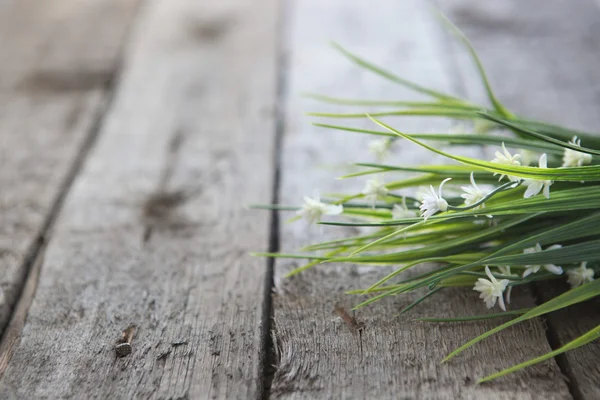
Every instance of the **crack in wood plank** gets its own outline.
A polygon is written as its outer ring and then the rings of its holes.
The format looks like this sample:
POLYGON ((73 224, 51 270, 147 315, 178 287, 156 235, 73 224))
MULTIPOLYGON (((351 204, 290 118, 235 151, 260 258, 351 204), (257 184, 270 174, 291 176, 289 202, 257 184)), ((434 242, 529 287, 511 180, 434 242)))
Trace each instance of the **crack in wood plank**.
POLYGON ((46 243, 42 243, 37 252, 35 261, 29 272, 27 281, 22 291, 18 304, 15 308, 10 322, 0 342, 0 378, 2 377, 10 362, 12 355, 19 343, 21 333, 26 320, 28 310, 34 297, 38 282, 41 266, 43 263, 46 243))
POLYGON ((33 2, 27 0, 7 6, 0 17, 0 41, 4 61, 0 69, 3 79, 0 85, 0 100, 4 105, 0 115, 0 132, 3 142, 2 156, 4 174, 0 177, 3 187, 10 187, 1 206, 5 216, 0 227, 0 241, 5 242, 10 237, 10 252, 16 256, 11 260, 3 260, 4 273, 0 278, 5 294, 0 304, 0 331, 3 331, 12 310, 20 297, 31 267, 35 262, 41 239, 47 236, 63 198, 94 140, 101 119, 109 101, 107 101, 115 73, 119 68, 120 38, 125 34, 130 18, 135 12, 137 0, 123 2, 87 0, 63 14, 62 5, 33 2), (101 73, 77 74, 78 88, 75 93, 59 97, 57 92, 40 99, 32 89, 15 92, 11 89, 33 77, 36 82, 59 76, 68 81, 67 75, 85 70, 73 70, 73 66, 86 62, 86 56, 94 60, 97 65, 103 65, 101 73), (65 27, 70 26, 81 34, 80 39, 92 37, 106 28, 98 24, 93 24, 86 13, 93 9, 97 15, 104 15, 114 20, 113 31, 106 38, 102 52, 88 45, 83 51, 76 40, 65 40, 65 27), (43 51, 64 41, 58 52, 49 54, 43 51), (36 47, 39 53, 33 57, 28 52, 36 47), (70 19, 71 13, 82 18, 77 20, 70 19), (41 15, 49 16, 47 20, 37 18, 41 15), (85 84, 85 76, 92 81, 85 84))
MULTIPOLYGON (((272 151, 272 158, 273 182, 270 204, 278 204, 280 196, 282 143, 285 127, 286 117, 284 103, 287 95, 288 85, 287 77, 289 57, 287 46, 287 24, 290 18, 289 14, 290 10, 289 2, 284 2, 279 8, 277 28, 277 82, 276 87, 274 143, 272 151)), ((259 392, 259 399, 266 400, 270 399, 272 382, 275 376, 279 362, 279 353, 277 347, 277 340, 276 327, 274 319, 273 298, 275 291, 274 277, 275 273, 275 259, 266 259, 267 267, 263 299, 261 324, 262 328, 261 353, 262 362, 261 369, 261 385, 259 392)), ((268 252, 278 252, 280 248, 279 213, 273 210, 270 214, 270 223, 268 252)))

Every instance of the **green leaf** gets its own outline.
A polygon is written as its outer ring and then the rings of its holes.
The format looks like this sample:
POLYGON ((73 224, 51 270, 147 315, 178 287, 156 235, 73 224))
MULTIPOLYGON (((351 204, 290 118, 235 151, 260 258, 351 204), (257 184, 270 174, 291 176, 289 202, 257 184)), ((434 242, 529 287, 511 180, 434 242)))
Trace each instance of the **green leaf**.
POLYGON ((403 101, 375 100, 353 99, 342 98, 334 97, 311 93, 304 93, 305 96, 322 102, 334 104, 354 106, 380 106, 403 107, 426 108, 445 108, 466 109, 474 111, 480 111, 481 107, 469 105, 461 103, 443 101, 433 102, 403 101))
POLYGON ((440 12, 436 12, 437 16, 444 22, 466 47, 471 57, 475 63, 484 85, 487 94, 490 101, 498 113, 508 118, 514 117, 498 100, 494 94, 482 64, 472 44, 460 29, 453 24, 447 17, 440 12))
MULTIPOLYGON (((288 278, 298 274, 322 262, 322 260, 318 259, 316 259, 300 267, 294 269, 285 274, 284 278, 288 278)), ((333 251, 329 252, 325 254, 325 257, 331 257, 336 255, 344 251, 345 249, 344 247, 340 247, 333 251)))
POLYGON ((600 181, 600 166, 590 166, 567 168, 544 168, 515 166, 511 166, 474 159, 460 156, 455 156, 432 147, 412 137, 412 136, 398 131, 386 124, 376 119, 369 116, 371 120, 401 137, 405 138, 433 152, 462 163, 476 167, 476 169, 483 169, 491 172, 510 175, 530 179, 580 182, 581 181, 600 181))
POLYGON ((596 155, 600 155, 600 151, 598 150, 592 149, 571 144, 571 143, 555 139, 532 130, 520 127, 506 120, 501 119, 485 113, 479 112, 478 114, 487 119, 493 121, 529 136, 534 137, 543 141, 554 144, 561 147, 566 148, 577 151, 582 153, 586 153, 596 155))
MULTIPOLYGON (((412 133, 411 136, 417 139, 438 141, 454 145, 495 145, 500 146, 504 143, 507 148, 528 149, 539 152, 543 151, 550 154, 562 155, 563 148, 553 144, 538 140, 524 139, 500 136, 467 134, 431 133, 422 134, 412 133)), ((379 136, 393 137, 397 138, 398 134, 387 132, 363 129, 322 123, 313 123, 313 125, 326 128, 379 136)))
POLYGON ((558 265, 567 264, 572 264, 586 261, 590 262, 600 260, 600 240, 592 240, 586 242, 565 246, 558 249, 545 250, 540 252, 487 258, 484 262, 489 265, 501 266, 504 265, 537 265, 554 264, 558 265))
POLYGON ((480 315, 459 317, 450 318, 438 317, 425 317, 415 319, 418 321, 426 322, 447 323, 451 323, 464 322, 484 320, 510 316, 515 315, 521 315, 531 310, 531 308, 524 308, 526 309, 513 310, 497 313, 492 313, 480 315))
POLYGON ((525 249, 534 246, 537 242, 542 245, 551 244, 557 244, 562 242, 600 234, 600 213, 596 213, 591 215, 565 224, 561 224, 553 228, 549 229, 544 228, 540 233, 529 235, 525 238, 512 244, 508 245, 502 247, 489 257, 493 258, 497 258, 505 254, 525 249))
POLYGON ((443 100, 460 103, 464 103, 462 100, 438 91, 433 90, 422 86, 415 83, 399 77, 390 72, 378 67, 371 63, 345 49, 337 43, 332 42, 332 46, 353 62, 358 65, 390 81, 401 85, 421 93, 443 100))
POLYGON ((447 260, 445 258, 437 257, 430 258, 425 258, 410 262, 399 268, 395 270, 378 281, 362 292, 366 294, 373 291, 373 290, 394 277, 406 270, 414 266, 425 263, 432 262, 443 262, 447 260))
POLYGON ((409 311, 416 306, 425 300, 429 297, 439 292, 443 288, 436 288, 436 289, 429 291, 424 295, 422 296, 406 307, 398 314, 401 315, 409 311))
MULTIPOLYGON (((410 108, 412 109, 375 112, 368 114, 374 117, 393 116, 424 116, 450 118, 463 119, 474 119, 481 118, 476 112, 472 111, 449 108, 445 109, 423 108, 410 108)), ((365 118, 368 113, 331 113, 309 112, 305 115, 316 117, 339 118, 365 118)))
MULTIPOLYGON (((407 259, 424 258, 436 257, 441 251, 455 248, 463 245, 481 241, 488 241, 495 235, 532 218, 531 214, 517 218, 511 218, 493 227, 483 230, 478 230, 458 237, 450 240, 446 240, 431 246, 427 246, 402 252, 356 257, 355 255, 392 236, 402 232, 397 231, 377 240, 351 253, 349 257, 340 257, 329 260, 332 262, 366 262, 370 261, 381 262, 394 262, 407 261, 407 259)), ((408 226, 413 227, 414 225, 408 226)))

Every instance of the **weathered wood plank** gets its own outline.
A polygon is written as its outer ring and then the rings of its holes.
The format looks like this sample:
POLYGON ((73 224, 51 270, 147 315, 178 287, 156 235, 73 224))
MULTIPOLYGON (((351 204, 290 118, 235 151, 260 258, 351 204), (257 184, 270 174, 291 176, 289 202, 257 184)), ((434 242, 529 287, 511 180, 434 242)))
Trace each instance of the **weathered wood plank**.
MULTIPOLYGON (((457 316, 485 312, 474 291, 462 290, 442 292, 406 319, 395 318, 394 314, 415 299, 408 296, 383 301, 357 313, 357 318, 366 323, 361 346, 343 323, 334 321, 333 307, 339 302, 349 305, 357 301, 344 294, 345 290, 369 286, 385 271, 323 265, 290 279, 282 278, 297 263, 277 261, 276 266, 276 295, 274 299, 274 321, 279 360, 272 387, 276 398, 470 398, 511 399, 546 398, 559 399, 571 397, 553 360, 488 385, 473 385, 477 378, 549 350, 540 321, 521 325, 491 338, 446 365, 438 362, 451 350, 495 325, 498 322, 451 325, 427 325, 410 321, 415 314, 457 316)), ((342 174, 346 162, 369 160, 366 139, 312 127, 301 113, 306 110, 340 110, 305 101, 297 97, 297 92, 310 91, 355 98, 415 98, 404 90, 354 67, 323 43, 331 38, 403 76, 436 88, 445 89, 461 85, 451 73, 451 61, 439 27, 427 10, 427 3, 420 1, 388 1, 364 2, 343 0, 326 2, 303 0, 296 2, 291 14, 290 61, 287 118, 282 159, 281 203, 298 204, 303 196, 312 194, 313 190, 350 192, 352 181, 339 182, 332 178, 342 174)), ((281 250, 292 250, 306 244, 341 235, 352 234, 351 230, 328 228, 321 234, 318 227, 310 230, 301 223, 281 226, 281 250)), ((394 125, 409 131, 428 131, 449 127, 447 122, 437 120, 390 119, 394 125)), ((431 161, 432 156, 406 143, 396 148, 394 162, 406 164, 431 161)), ((513 302, 513 307, 532 306, 532 294, 521 291, 513 302)), ((361 190, 365 180, 356 179, 354 190, 361 190)), ((350 121, 349 124, 373 127, 368 122, 350 121)))
MULTIPOLYGON (((498 96, 511 110, 525 116, 590 131, 599 131, 600 115, 597 110, 600 105, 600 75, 594 66, 600 64, 600 48, 596 39, 600 36, 600 10, 596 1, 564 2, 559 0, 545 1, 543 7, 536 1, 475 2, 463 0, 442 0, 442 8, 469 36, 484 62, 498 96)), ((561 365, 571 381, 574 394, 579 398, 595 399, 600 397, 600 342, 566 353, 561 365)), ((599 299, 583 305, 552 314, 548 318, 551 339, 556 340, 558 346, 565 344, 600 324, 599 299)), ((538 292, 540 303, 564 291, 568 285, 540 285, 538 292)), ((468 70, 468 60, 460 58, 461 71, 468 70)))
POLYGON ((121 45, 136 9, 137 0, 113 0, 57 1, 21 0, 0 3, 0 118, 0 185, 3 189, 0 207, 0 333, 2 333, 23 287, 31 255, 36 251, 55 204, 76 166, 76 157, 93 135, 96 121, 104 111, 110 84, 118 68, 121 45))
POLYGON ((120 85, 98 141, 67 198, 45 254, 39 284, 19 345, 0 384, 1 393, 18 398, 251 398, 259 395, 261 383, 261 312, 266 260, 250 257, 247 252, 267 246, 269 215, 243 209, 244 204, 270 202, 276 74, 276 37, 277 1, 230 0, 226 1, 154 0, 145 6, 134 31, 120 85), (114 342, 131 323, 137 325, 132 354, 123 359, 115 359, 114 342))

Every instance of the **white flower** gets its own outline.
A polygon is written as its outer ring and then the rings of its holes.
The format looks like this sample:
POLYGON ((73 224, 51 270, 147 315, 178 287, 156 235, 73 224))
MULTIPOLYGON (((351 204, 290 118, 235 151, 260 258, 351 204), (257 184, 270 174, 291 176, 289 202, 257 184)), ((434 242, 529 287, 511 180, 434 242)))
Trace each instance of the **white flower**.
POLYGON ((394 220, 407 218, 411 218, 416 216, 416 213, 413 211, 408 209, 406 205, 406 200, 404 196, 402 199, 402 205, 398 204, 394 204, 392 211, 392 217, 394 220))
MULTIPOLYGON (((465 193, 460 196, 464 199, 465 206, 469 206, 478 202, 482 200, 488 194, 480 189, 475 182, 473 171, 470 175, 471 186, 462 186, 461 188, 465 193)), ((474 208, 475 209, 483 208, 485 207, 484 203, 474 208)))
MULTIPOLYGON (((499 266, 498 269, 500 273, 501 274, 507 276, 518 276, 515 274, 511 273, 510 266, 499 266)), ((509 305, 510 303, 510 298, 512 290, 512 286, 508 286, 507 290, 506 291, 506 301, 509 305)))
POLYGON ((422 202, 425 197, 429 192, 429 188, 426 186, 419 186, 415 195, 415 198, 420 202, 422 202))
POLYGON ((519 154, 521 155, 521 162, 522 166, 528 166, 532 164, 532 163, 537 157, 534 152, 530 151, 531 150, 522 149, 519 154))
POLYGON ((304 204, 301 210, 298 211, 297 214, 302 216, 312 223, 320 220, 323 215, 340 215, 343 211, 343 205, 333 205, 324 203, 320 201, 319 195, 315 195, 315 197, 311 198, 307 196, 304 197, 304 204))
POLYGON ((484 301, 488 309, 492 308, 498 299, 500 308, 504 311, 506 311, 503 295, 503 293, 509 283, 509 279, 503 279, 499 281, 492 275, 488 266, 485 266, 485 272, 490 279, 479 278, 475 284, 473 289, 482 293, 478 296, 484 301))
MULTIPOLYGON (((590 164, 592 160, 592 155, 590 154, 580 152, 570 149, 566 148, 564 149, 563 162, 562 167, 576 167, 581 166, 585 164, 590 164)), ((577 136, 573 136, 573 139, 569 143, 576 146, 581 147, 580 140, 577 136)))
MULTIPOLYGON (((524 278, 533 273, 537 273, 540 269, 542 265, 526 265, 526 269, 523 273, 523 278, 524 278)), ((546 270, 557 275, 561 275, 563 273, 563 269, 559 266, 552 264, 543 265, 546 270)), ((538 242, 535 247, 526 249, 524 251, 525 254, 529 254, 538 253, 543 250, 538 242)), ((558 249, 563 246, 556 244, 558 245, 552 245, 545 250, 549 250, 558 249)))
MULTIPOLYGON (((495 154, 495 158, 491 162, 497 163, 510 166, 520 166, 521 164, 519 160, 521 156, 519 154, 511 155, 506 148, 504 142, 502 143, 503 153, 496 151, 495 154)), ((509 181, 515 181, 519 179, 519 178, 512 176, 508 176, 509 181)), ((507 175, 502 174, 499 179, 500 180, 507 175)), ((497 175, 498 173, 493 174, 497 175)))
POLYGON ((452 178, 447 178, 442 181, 439 187, 439 197, 436 193, 432 185, 430 185, 429 191, 424 194, 422 202, 420 209, 425 220, 431 216, 439 211, 445 211, 448 209, 448 205, 447 201, 442 197, 442 192, 443 185, 452 178))
POLYGON ((415 199, 418 201, 414 202, 414 207, 419 207, 420 205, 423 201, 425 197, 426 196, 427 196, 429 192, 429 188, 425 186, 419 186, 415 194, 415 199))
POLYGON ((580 286, 585 283, 590 282, 594 280, 594 270, 586 267, 588 262, 582 262, 580 266, 576 268, 567 270, 566 273, 568 276, 568 282, 571 286, 573 288, 580 286))
MULTIPOLYGON (((553 183, 553 180, 544 180, 528 179, 524 179, 523 185, 527 186, 527 189, 524 194, 524 198, 529 198, 538 194, 543 190, 544 196, 548 199, 550 196, 550 187, 553 183)), ((547 168, 547 157, 545 153, 540 156, 539 161, 539 168, 547 168)))
POLYGON ((362 192, 363 195, 365 195, 365 199, 372 204, 373 208, 377 199, 384 199, 388 195, 389 191, 386 187, 385 184, 377 179, 371 179, 367 181, 365 187, 362 192))
POLYGON ((379 140, 375 140, 371 141, 368 145, 369 152, 375 155, 376 159, 380 161, 384 160, 389 154, 392 142, 390 139, 383 139, 379 140))

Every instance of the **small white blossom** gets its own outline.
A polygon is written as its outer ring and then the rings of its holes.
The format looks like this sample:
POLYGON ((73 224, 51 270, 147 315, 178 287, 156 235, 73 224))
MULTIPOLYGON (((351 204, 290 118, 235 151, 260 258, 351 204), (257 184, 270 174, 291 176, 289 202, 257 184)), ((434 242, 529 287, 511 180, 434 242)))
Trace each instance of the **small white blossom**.
POLYGON ((319 196, 315 194, 315 198, 311 198, 307 196, 304 197, 304 203, 301 210, 298 211, 297 214, 302 216, 306 219, 311 223, 313 223, 320 220, 323 215, 340 215, 343 211, 343 205, 334 205, 328 204, 321 202, 319 196))
POLYGON ((412 218, 416 216, 416 213, 413 211, 408 209, 406 205, 406 200, 404 196, 402 199, 402 205, 398 204, 394 204, 392 211, 392 217, 394 220, 408 218, 412 218))
POLYGON ((383 161, 389 154, 392 142, 390 139, 381 139, 379 140, 375 140, 371 141, 368 145, 369 152, 375 156, 378 161, 383 161))
POLYGON ((519 154, 521 155, 521 165, 524 166, 528 166, 532 164, 537 158, 536 154, 532 151, 524 149, 522 149, 519 154))
POLYGON ((485 271, 489 279, 479 278, 475 284, 473 290, 481 292, 479 297, 484 301, 488 309, 492 308, 496 303, 497 299, 501 310, 506 311, 503 295, 503 293, 509 283, 509 279, 503 279, 499 281, 492 275, 488 266, 486 266, 485 271))
MULTIPOLYGON (((473 171, 470 175, 471 186, 462 186, 461 188, 465 193, 460 196, 464 199, 465 206, 469 206, 478 202, 482 200, 488 193, 480 189, 475 182, 473 171)), ((485 204, 482 204, 474 208, 475 209, 485 208, 485 204)))
MULTIPOLYGON (((548 199, 550 196, 550 187, 553 183, 553 180, 544 180, 528 179, 524 179, 523 185, 527 186, 527 189, 524 194, 524 198, 529 198, 538 194, 543 190, 544 196, 548 199)), ((539 168, 547 168, 547 157, 545 153, 540 156, 539 161, 539 168)))
POLYGON ((447 178, 442 181, 439 187, 438 195, 431 184, 429 190, 423 197, 422 204, 420 205, 420 209, 425 221, 431 216, 439 211, 445 211, 448 209, 448 205, 447 201, 442 197, 442 191, 443 185, 452 178, 447 178))
MULTIPOLYGON (((515 274, 511 273, 510 266, 499 266, 498 269, 500 273, 501 274, 507 276, 518 276, 515 274)), ((512 290, 512 286, 508 286, 507 290, 506 291, 506 301, 509 305, 510 303, 510 298, 512 290)))
POLYGON ((372 204, 373 208, 377 199, 384 199, 388 195, 389 191, 383 182, 376 179, 367 180, 365 187, 362 192, 363 195, 365 195, 365 199, 372 204))
POLYGON ((426 196, 427 196, 429 192, 429 188, 425 186, 419 186, 415 194, 415 199, 418 201, 414 202, 414 207, 419 207, 420 205, 423 201, 425 197, 426 196))
MULTIPOLYGON (((523 278, 524 278, 533 273, 537 273, 540 269, 542 265, 525 265, 526 269, 523 273, 523 278)), ((552 264, 543 265, 546 270, 557 275, 561 275, 563 273, 563 269, 559 266, 552 264)), ((538 242, 534 247, 523 250, 525 254, 529 254, 538 253, 543 250, 538 242)), ((545 250, 549 250, 558 249, 563 246, 556 244, 558 245, 552 245, 545 250)))
POLYGON ((587 268, 587 262, 582 262, 580 266, 576 268, 567 270, 566 273, 568 276, 568 282, 571 286, 573 288, 580 286, 585 283, 590 282, 594 280, 594 270, 590 268, 587 268))
MULTIPOLYGON (((511 155, 506 148, 504 142, 502 143, 503 153, 496 151, 495 154, 495 158, 491 162, 497 163, 510 166, 520 166, 521 164, 519 160, 521 156, 519 154, 511 155)), ((515 181, 519 179, 519 178, 512 176, 508 176, 509 181, 515 181)), ((500 180, 507 175, 502 174, 499 179, 500 180)), ((497 175, 498 173, 493 174, 497 175)))
MULTIPOLYGON (((590 164, 592 160, 592 156, 593 155, 566 148, 564 149, 563 162, 562 167, 579 167, 585 164, 590 164)), ((581 147, 580 140, 577 136, 573 136, 573 139, 569 143, 576 146, 581 147)))

